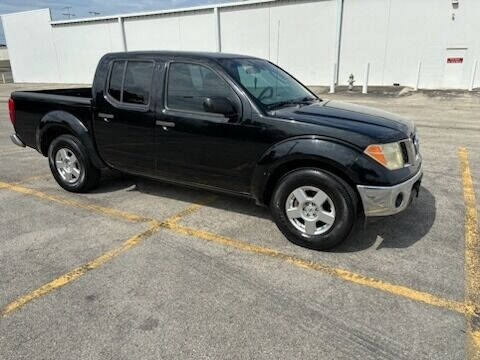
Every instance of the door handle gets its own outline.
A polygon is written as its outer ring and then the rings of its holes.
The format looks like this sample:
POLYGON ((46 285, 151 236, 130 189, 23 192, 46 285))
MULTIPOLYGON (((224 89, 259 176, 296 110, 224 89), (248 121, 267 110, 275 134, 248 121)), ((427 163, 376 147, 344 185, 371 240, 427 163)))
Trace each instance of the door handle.
POLYGON ((108 123, 109 122, 114 118, 114 115, 110 114, 102 113, 98 113, 98 117, 103 118, 104 121, 108 123))
POLYGON ((161 126, 165 128, 166 127, 175 127, 175 123, 174 122, 170 122, 157 120, 156 123, 156 125, 161 126))

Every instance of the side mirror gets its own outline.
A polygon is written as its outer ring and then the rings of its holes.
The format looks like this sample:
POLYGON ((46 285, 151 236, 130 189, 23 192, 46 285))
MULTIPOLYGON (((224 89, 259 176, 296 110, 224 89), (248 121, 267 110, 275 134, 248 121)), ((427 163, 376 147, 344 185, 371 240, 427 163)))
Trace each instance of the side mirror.
POLYGON ((238 115, 238 111, 232 102, 228 98, 224 97, 209 97, 204 99, 203 103, 203 107, 206 112, 213 113, 221 114, 230 119, 238 115))

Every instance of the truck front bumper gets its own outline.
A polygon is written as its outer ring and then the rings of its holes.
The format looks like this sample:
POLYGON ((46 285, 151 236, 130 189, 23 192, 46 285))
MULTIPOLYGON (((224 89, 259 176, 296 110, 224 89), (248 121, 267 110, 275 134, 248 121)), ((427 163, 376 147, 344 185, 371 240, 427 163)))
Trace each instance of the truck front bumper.
POLYGON ((365 216, 369 217, 376 216, 384 216, 396 214, 404 210, 410 203, 413 195, 418 195, 423 174, 422 168, 420 168, 418 172, 411 178, 403 183, 388 187, 357 185, 357 188, 361 198, 363 205, 365 216))

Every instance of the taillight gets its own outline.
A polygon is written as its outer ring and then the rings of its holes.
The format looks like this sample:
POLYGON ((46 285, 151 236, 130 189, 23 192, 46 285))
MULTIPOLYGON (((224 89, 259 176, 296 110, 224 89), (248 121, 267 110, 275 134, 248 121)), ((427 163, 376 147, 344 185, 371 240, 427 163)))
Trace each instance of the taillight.
POLYGON ((11 97, 8 102, 9 113, 11 122, 14 126, 15 125, 16 119, 15 106, 14 101, 11 97))

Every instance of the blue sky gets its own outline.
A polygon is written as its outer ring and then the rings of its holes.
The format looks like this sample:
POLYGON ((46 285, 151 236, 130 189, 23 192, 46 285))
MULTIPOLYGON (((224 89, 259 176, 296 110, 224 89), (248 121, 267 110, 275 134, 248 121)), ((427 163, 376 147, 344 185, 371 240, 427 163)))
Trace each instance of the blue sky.
MULTIPOLYGON (((103 15, 109 15, 123 13, 176 8, 226 2, 230 0, 1 0, 0 5, 0 14, 31 10, 45 8, 50 8, 54 20, 63 19, 67 17, 61 14, 68 12, 65 7, 71 7, 70 12, 74 14, 76 18, 91 17, 90 11, 100 12, 103 15)), ((5 43, 3 29, 0 25, 0 43, 5 43)))

